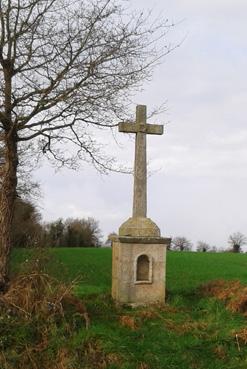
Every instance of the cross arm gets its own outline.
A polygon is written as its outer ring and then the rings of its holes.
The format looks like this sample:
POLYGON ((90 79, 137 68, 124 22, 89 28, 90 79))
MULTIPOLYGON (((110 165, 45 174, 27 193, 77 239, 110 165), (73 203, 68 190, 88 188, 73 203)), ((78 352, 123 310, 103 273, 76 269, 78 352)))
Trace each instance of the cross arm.
POLYGON ((163 125, 151 124, 140 124, 132 123, 122 122, 118 124, 119 130, 119 132, 130 133, 138 133, 138 132, 142 133, 158 135, 162 135, 163 133, 163 125))

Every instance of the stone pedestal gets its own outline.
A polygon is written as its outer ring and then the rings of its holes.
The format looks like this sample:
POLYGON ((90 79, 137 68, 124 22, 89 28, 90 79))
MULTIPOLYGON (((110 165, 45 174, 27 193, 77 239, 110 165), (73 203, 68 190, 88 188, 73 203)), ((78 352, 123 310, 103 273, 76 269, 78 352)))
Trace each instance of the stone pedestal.
POLYGON ((165 278, 166 248, 170 243, 170 238, 154 237, 144 237, 120 236, 113 239, 112 272, 112 297, 117 303, 124 304, 142 305, 156 303, 165 303, 165 278))

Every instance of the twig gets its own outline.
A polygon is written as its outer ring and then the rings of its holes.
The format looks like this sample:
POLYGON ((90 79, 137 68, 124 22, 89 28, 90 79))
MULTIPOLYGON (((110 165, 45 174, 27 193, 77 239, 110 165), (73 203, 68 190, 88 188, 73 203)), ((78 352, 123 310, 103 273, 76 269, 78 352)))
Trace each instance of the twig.
POLYGON ((238 334, 235 335, 235 336, 237 344, 238 349, 239 353, 241 351, 238 337, 238 334))
POLYGON ((23 312, 25 315, 30 317, 31 315, 30 313, 18 306, 12 302, 11 301, 7 301, 3 298, 1 298, 0 301, 2 301, 2 302, 11 306, 18 310, 23 312))
POLYGON ((34 369, 38 369, 38 367, 36 363, 32 357, 30 353, 29 349, 26 345, 26 351, 30 361, 34 369))
POLYGON ((65 295, 69 293, 74 287, 77 281, 80 280, 81 277, 79 276, 77 276, 64 291, 60 297, 58 298, 57 299, 55 303, 55 304, 60 303, 61 303, 61 302, 65 295))

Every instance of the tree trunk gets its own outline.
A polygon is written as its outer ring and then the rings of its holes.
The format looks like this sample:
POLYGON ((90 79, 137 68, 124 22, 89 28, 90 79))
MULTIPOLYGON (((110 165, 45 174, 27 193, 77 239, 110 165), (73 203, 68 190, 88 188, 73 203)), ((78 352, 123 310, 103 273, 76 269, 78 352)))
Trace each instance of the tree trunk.
POLYGON ((3 135, 4 153, 4 161, 2 173, 2 184, 0 200, 0 291, 6 290, 8 281, 9 265, 9 258, 11 247, 11 229, 13 218, 15 198, 16 198, 17 176, 18 157, 17 150, 17 132, 13 128, 3 135))
POLYGON ((233 247, 233 252, 235 253, 239 253, 240 251, 240 245, 236 244, 234 244, 233 247))

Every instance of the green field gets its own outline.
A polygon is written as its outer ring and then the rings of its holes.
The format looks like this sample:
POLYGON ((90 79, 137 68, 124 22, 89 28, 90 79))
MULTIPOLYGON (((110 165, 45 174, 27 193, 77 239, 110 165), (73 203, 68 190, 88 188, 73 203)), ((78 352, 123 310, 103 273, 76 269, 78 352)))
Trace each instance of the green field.
MULTIPOLYGON (((210 280, 221 279, 231 280, 237 279, 247 284, 247 254, 220 253, 170 252, 167 255, 167 287, 168 291, 174 294, 185 293, 193 291, 196 287, 210 280)), ((107 248, 59 248, 50 250, 51 255, 55 258, 51 258, 50 272, 65 280, 70 281, 79 276, 83 277, 80 285, 81 289, 85 288, 86 292, 110 293, 111 285, 111 249, 107 248), (61 270, 59 262, 61 262, 61 270)), ((30 251, 20 250, 16 250, 13 254, 13 263, 15 267, 21 264, 30 255, 30 251)))
MULTIPOLYGON (((215 253, 169 252, 167 258, 167 304, 163 307, 159 307, 132 309, 128 307, 116 308, 110 299, 111 279, 111 249, 51 249, 47 268, 50 273, 64 281, 70 282, 78 278, 74 291, 84 301, 90 316, 91 324, 88 330, 81 328, 76 330, 70 340, 59 338, 59 345, 68 345, 71 350, 77 350, 79 345, 84 344, 85 348, 90 342, 93 351, 92 358, 86 350, 86 358, 81 358, 81 366, 70 366, 65 369, 80 368, 163 369, 187 369, 191 368, 206 369, 247 369, 247 347, 244 341, 237 341, 236 336, 246 325, 246 318, 240 314, 234 314, 225 309, 223 303, 211 297, 205 297, 200 292, 200 286, 211 280, 223 279, 228 280, 239 280, 247 285, 247 254, 215 253)), ((16 270, 23 261, 30 258, 30 252, 22 250, 17 250, 13 253, 12 262, 12 270, 16 270)))

